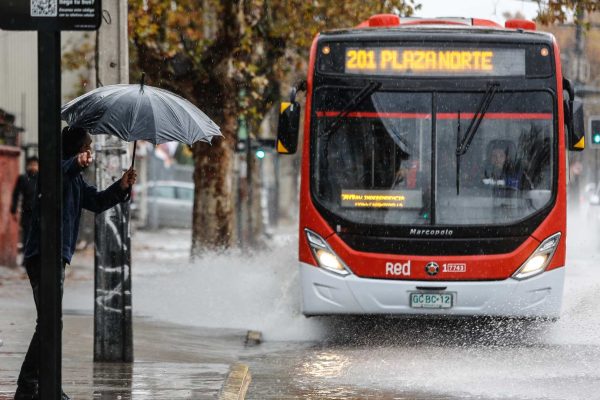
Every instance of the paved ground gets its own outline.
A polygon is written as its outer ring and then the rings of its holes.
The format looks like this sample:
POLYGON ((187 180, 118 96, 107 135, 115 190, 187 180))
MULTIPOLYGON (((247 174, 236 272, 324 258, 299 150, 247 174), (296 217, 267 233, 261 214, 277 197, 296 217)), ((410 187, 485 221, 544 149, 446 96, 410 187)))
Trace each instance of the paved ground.
MULTIPOLYGON (((562 316, 557 323, 478 319, 472 320, 412 320, 381 318, 304 318, 300 313, 297 269, 295 265, 295 239, 277 240, 269 250, 248 254, 237 251, 209 254, 191 264, 188 259, 189 235, 172 231, 138 235, 136 242, 146 244, 135 252, 133 275, 136 362, 131 366, 92 364, 91 313, 93 306, 93 273, 85 257, 78 253, 77 264, 69 270, 65 291, 66 311, 64 377, 65 388, 77 399, 188 399, 215 398, 231 364, 240 362, 249 366, 252 379, 246 398, 259 400, 300 399, 510 399, 579 400, 600 399, 600 315, 597 311, 597 294, 600 290, 600 254, 597 235, 582 222, 574 221, 568 243, 568 265, 562 316), (264 342, 255 346, 245 346, 242 339, 247 329, 262 331, 264 342)), ((31 333, 33 304, 27 281, 0 269, 0 310, 0 338, 6 342, 0 349, 0 400, 5 400, 14 391, 14 379, 31 333)))
MULTIPOLYGON (((91 315, 74 314, 67 310, 64 320, 63 353, 63 383, 65 391, 77 400, 94 399, 194 399, 217 398, 231 365, 236 362, 239 351, 243 346, 244 332, 233 330, 193 328, 155 321, 142 317, 136 317, 134 321, 134 342, 135 362, 131 364, 107 363, 93 363, 93 320, 91 315)), ((0 347, 0 400, 12 399, 18 372, 31 337, 35 315, 27 281, 22 279, 19 272, 5 270, 0 281, 0 339, 3 343, 0 347)))

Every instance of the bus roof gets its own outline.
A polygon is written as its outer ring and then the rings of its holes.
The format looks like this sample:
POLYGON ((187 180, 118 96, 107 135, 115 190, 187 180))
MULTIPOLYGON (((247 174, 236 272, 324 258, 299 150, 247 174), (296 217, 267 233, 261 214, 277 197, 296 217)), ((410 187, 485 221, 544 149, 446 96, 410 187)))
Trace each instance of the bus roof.
POLYGON ((506 40, 527 42, 536 41, 551 43, 553 37, 550 33, 534 31, 536 23, 525 20, 508 20, 504 27, 492 21, 473 18, 438 18, 434 19, 408 18, 400 18, 394 15, 384 14, 375 16, 355 27, 327 31, 320 33, 324 37, 330 37, 335 36, 339 39, 356 40, 376 40, 384 37, 389 39, 395 36, 404 38, 409 37, 436 36, 442 33, 456 37, 476 35, 478 39, 506 41, 506 40), (528 27, 533 29, 523 28, 528 27))

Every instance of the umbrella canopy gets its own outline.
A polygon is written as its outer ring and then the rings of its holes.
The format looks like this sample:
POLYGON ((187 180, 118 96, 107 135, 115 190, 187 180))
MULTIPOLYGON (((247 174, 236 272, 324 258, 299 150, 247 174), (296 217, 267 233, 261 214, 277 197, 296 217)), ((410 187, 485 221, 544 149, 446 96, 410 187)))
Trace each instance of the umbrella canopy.
POLYGON ((79 97, 62 106, 61 113, 62 119, 66 121, 69 125, 83 128, 92 134, 111 134, 129 142, 139 140, 144 140, 156 144, 175 141, 191 145, 198 141, 210 142, 214 136, 221 136, 220 129, 209 117, 184 98, 163 89, 137 84, 117 84, 98 88, 79 97))

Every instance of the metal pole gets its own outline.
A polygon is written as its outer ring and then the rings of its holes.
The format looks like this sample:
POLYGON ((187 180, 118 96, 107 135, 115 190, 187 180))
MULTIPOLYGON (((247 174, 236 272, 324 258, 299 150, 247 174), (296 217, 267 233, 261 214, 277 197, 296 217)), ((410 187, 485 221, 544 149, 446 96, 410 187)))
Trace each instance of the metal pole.
POLYGON ((237 241, 240 248, 243 247, 244 240, 243 233, 243 209, 242 205, 243 191, 243 171, 242 158, 237 152, 235 158, 236 163, 237 189, 236 213, 237 241))
POLYGON ((40 176, 39 180, 40 188, 41 225, 40 246, 41 271, 40 284, 40 313, 39 317, 40 331, 40 398, 44 400, 57 400, 61 398, 61 353, 62 300, 60 290, 62 262, 62 190, 60 116, 61 88, 60 51, 60 32, 40 32, 38 34, 38 94, 39 124, 38 141, 40 145, 40 176))
POLYGON ((246 169, 247 199, 247 225, 246 229, 247 235, 247 246, 250 248, 254 247, 255 243, 254 236, 254 226, 253 212, 254 214, 253 199, 254 194, 253 185, 253 166, 254 162, 253 155, 251 134, 248 129, 246 143, 246 169))
POLYGON ((275 185, 274 204, 273 203, 274 211, 274 225, 279 226, 280 211, 280 207, 279 203, 280 199, 280 157, 279 153, 275 152, 274 157, 275 180, 274 185, 275 185))
POLYGON ((597 185, 598 184, 598 149, 594 150, 594 181, 597 185))
MULTIPOLYGON (((576 24, 575 33, 575 60, 576 66, 575 70, 574 89, 576 94, 580 88, 585 87, 585 78, 582 66, 585 65, 587 60, 585 52, 585 35, 584 35, 582 23, 576 24)), ((574 175, 569 184, 571 186, 569 191, 572 195, 573 202, 579 207, 579 186, 581 182, 581 175, 574 175)), ((594 150, 594 182, 598 182, 598 150, 594 150)), ((577 17, 580 22, 583 22, 585 15, 585 10, 577 10, 577 17)), ((573 157, 572 161, 583 161, 583 156, 573 157)), ((571 163, 569 163, 567 167, 569 172, 570 172, 571 163)))
MULTIPOLYGON (((95 291, 94 314, 94 361, 102 361, 133 362, 132 306, 131 289, 131 256, 129 216, 129 203, 122 203, 96 216, 95 222, 95 291)), ((118 0, 104 0, 103 5, 105 22, 98 31, 96 55, 97 79, 104 85, 128 82, 127 11, 127 2, 118 0)), ((96 184, 99 189, 105 189, 121 177, 123 172, 130 166, 127 156, 127 144, 115 137, 96 136, 96 184)))

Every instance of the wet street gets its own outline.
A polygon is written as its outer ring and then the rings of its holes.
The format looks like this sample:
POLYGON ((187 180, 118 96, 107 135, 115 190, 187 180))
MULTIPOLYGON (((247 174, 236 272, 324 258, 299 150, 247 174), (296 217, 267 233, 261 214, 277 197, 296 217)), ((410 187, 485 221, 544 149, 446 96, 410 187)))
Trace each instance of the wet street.
MULTIPOLYGON (((569 239, 568 269, 562 316, 557 322, 479 319, 415 319, 374 317, 306 318, 301 315, 295 265, 296 238, 293 233, 279 235, 270 250, 255 253, 211 254, 191 264, 186 256, 189 240, 187 231, 172 231, 156 233, 138 232, 138 242, 146 244, 134 251, 133 302, 135 314, 144 321, 135 331, 137 368, 148 380, 126 380, 127 386, 120 393, 123 399, 170 398, 214 398, 230 364, 241 363, 249 366, 252 378, 246 399, 261 399, 593 399, 600 398, 600 316, 597 312, 596 295, 600 290, 599 257, 593 235, 579 235, 574 228, 569 239), (198 387, 205 391, 176 390, 175 380, 161 373, 161 366, 153 363, 153 353, 145 349, 149 342, 168 370, 179 371, 183 388, 198 387), (255 345, 244 343, 244 332, 249 329, 263 332, 263 343, 255 345), (172 240, 161 240, 166 233, 172 240)), ((67 315, 91 315, 93 280, 88 258, 82 254, 67 278, 64 308, 67 315)), ((90 368, 97 392, 102 386, 102 376, 115 375, 114 367, 93 366, 90 359, 90 368)), ((29 302, 27 281, 11 282, 12 301, 29 302)), ((92 329, 67 323, 64 331, 74 329, 85 332, 89 342, 92 329)), ((65 346, 89 346, 72 338, 65 333, 65 346)), ((65 377, 70 374, 67 358, 65 377)), ((16 353, 13 366, 18 366, 16 353)))
POLYGON ((600 290, 600 280, 598 246, 591 231, 584 237, 573 228, 569 241, 568 269, 562 315, 558 322, 480 319, 428 320, 377 318, 336 318, 308 319, 320 328, 320 338, 310 343, 265 343, 253 354, 244 355, 242 359, 252 368, 254 380, 248 397, 254 399, 298 397, 335 399, 356 398, 415 399, 600 399, 600 318, 595 300, 600 290))
POLYGON ((600 382, 598 370, 599 348, 594 344, 573 344, 568 337, 563 343, 553 343, 547 326, 480 321, 458 322, 406 322, 374 320, 347 321, 353 328, 344 329, 342 325, 331 327, 331 335, 339 338, 304 347, 298 344, 279 347, 265 345, 265 353, 258 358, 254 355, 243 357, 253 372, 254 379, 249 398, 282 398, 292 395, 302 398, 343 398, 430 399, 434 398, 519 399, 574 399, 597 398, 596 388, 600 382))

